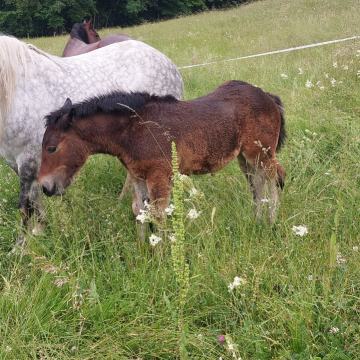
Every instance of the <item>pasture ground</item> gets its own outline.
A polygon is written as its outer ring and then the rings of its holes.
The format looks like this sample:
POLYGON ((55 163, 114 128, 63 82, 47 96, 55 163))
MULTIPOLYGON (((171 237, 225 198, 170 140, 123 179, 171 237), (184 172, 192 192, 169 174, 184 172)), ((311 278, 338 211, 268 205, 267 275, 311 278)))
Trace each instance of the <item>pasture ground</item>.
MULTIPOLYGON (((280 96, 285 104, 288 140, 278 157, 288 173, 276 226, 254 222, 250 195, 246 183, 235 162, 214 176, 193 177, 195 187, 206 195, 195 204, 202 216, 186 224, 187 260, 190 266, 190 290, 185 307, 186 340, 189 359, 233 359, 227 346, 219 344, 218 335, 230 335, 238 358, 247 359, 360 359, 360 225, 360 178, 359 174, 360 142, 360 40, 330 46, 182 71, 187 99, 207 93, 226 80, 237 79, 248 81, 280 96), (236 275, 247 281, 230 293, 227 288, 236 275), (309 230, 305 237, 296 236, 292 230, 293 225, 305 225, 309 230), (309 79, 313 87, 304 86, 309 79)), ((130 198, 120 204, 116 198, 126 173, 114 158, 96 155, 87 164, 64 198, 46 199, 48 226, 44 235, 30 238, 24 256, 8 255, 14 243, 19 221, 17 210, 18 179, 4 163, 0 168, 0 359, 177 359, 178 351, 175 316, 177 291, 168 243, 160 243, 154 248, 138 240, 130 208, 130 198)), ((357 0, 300 1, 266 0, 226 11, 214 12, 121 30, 158 48, 180 66, 355 35, 359 35, 360 6, 357 0)), ((61 53, 67 37, 31 39, 32 43, 53 54, 61 53)), ((110 28, 100 35, 118 31, 110 28)))

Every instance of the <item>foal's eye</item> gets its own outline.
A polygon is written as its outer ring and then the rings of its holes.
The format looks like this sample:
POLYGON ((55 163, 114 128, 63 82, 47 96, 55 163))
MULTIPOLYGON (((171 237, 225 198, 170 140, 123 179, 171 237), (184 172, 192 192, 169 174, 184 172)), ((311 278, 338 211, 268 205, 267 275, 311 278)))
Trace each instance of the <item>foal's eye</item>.
POLYGON ((47 152, 50 153, 54 153, 56 151, 57 147, 55 146, 51 146, 47 147, 47 152))

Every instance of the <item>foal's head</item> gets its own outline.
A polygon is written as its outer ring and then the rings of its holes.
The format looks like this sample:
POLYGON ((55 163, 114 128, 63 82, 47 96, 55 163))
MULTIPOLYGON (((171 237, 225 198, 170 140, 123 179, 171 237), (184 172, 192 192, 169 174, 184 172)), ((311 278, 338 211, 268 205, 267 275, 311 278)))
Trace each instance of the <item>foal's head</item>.
POLYGON ((73 177, 85 162, 90 153, 85 142, 81 138, 77 132, 75 127, 72 126, 72 104, 70 99, 67 99, 63 107, 59 110, 47 116, 46 130, 43 139, 41 165, 38 177, 38 180, 43 189, 44 193, 49 196, 56 195, 60 195, 64 193, 66 187, 70 185, 73 177))

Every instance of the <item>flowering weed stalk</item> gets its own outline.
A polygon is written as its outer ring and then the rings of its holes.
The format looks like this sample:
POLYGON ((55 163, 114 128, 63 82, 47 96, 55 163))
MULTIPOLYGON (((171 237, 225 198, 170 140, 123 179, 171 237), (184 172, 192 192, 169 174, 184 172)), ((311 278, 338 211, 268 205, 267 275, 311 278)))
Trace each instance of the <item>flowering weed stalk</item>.
POLYGON ((172 160, 173 182, 173 197, 174 209, 172 215, 172 224, 173 232, 171 244, 171 251, 172 261, 178 287, 178 319, 179 341, 179 347, 180 359, 188 359, 186 348, 185 330, 184 317, 183 313, 189 288, 189 266, 186 261, 185 256, 185 238, 184 215, 184 188, 183 181, 179 172, 178 161, 175 142, 172 142, 172 160))

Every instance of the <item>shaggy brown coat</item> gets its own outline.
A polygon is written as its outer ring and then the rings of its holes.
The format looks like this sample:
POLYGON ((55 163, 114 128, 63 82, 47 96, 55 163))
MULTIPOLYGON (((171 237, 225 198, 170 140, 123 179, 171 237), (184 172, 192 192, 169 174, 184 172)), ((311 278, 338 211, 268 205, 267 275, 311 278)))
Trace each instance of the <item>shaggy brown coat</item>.
POLYGON ((163 98, 137 93, 133 94, 115 93, 74 105, 68 100, 62 109, 49 115, 47 119, 47 128, 43 140, 42 161, 39 177, 39 181, 48 195, 62 193, 80 167, 84 164, 89 154, 104 153, 117 156, 127 169, 134 181, 135 193, 133 208, 136 215, 144 206, 144 199, 154 203, 159 216, 169 202, 172 175, 171 160, 171 142, 175 141, 178 153, 180 173, 187 175, 213 173, 217 172, 232 160, 238 157, 239 163, 249 182, 255 200, 257 215, 260 215, 265 183, 269 184, 271 202, 270 220, 274 221, 278 199, 277 186, 283 187, 285 172, 276 159, 276 151, 279 150, 285 138, 283 107, 279 98, 245 82, 229 81, 208 95, 189 101, 179 101, 169 96, 163 98))

